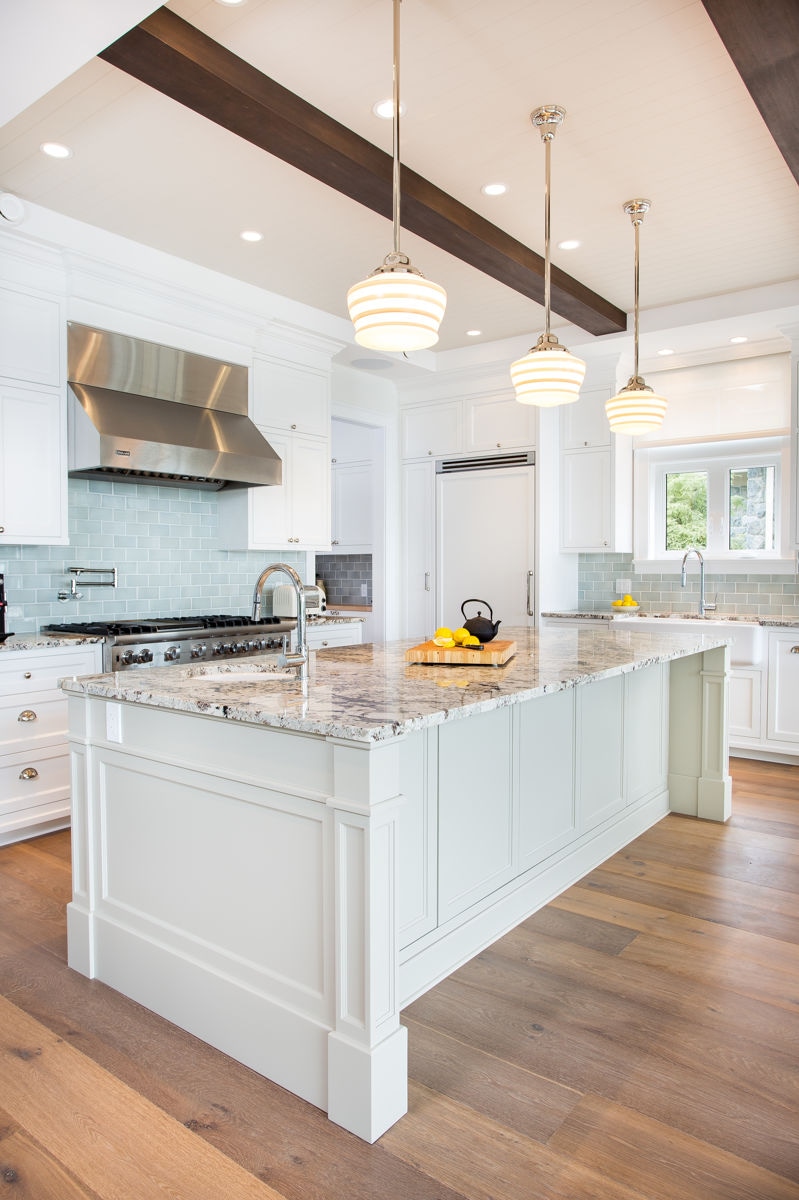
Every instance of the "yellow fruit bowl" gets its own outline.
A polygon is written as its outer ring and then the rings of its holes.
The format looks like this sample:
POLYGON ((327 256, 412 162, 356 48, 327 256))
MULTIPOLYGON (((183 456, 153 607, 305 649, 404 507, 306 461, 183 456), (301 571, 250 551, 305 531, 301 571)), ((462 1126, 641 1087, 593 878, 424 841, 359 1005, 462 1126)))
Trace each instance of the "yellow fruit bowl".
POLYGON ((640 605, 630 597, 624 597, 611 602, 611 607, 614 615, 633 615, 638 612, 640 605))

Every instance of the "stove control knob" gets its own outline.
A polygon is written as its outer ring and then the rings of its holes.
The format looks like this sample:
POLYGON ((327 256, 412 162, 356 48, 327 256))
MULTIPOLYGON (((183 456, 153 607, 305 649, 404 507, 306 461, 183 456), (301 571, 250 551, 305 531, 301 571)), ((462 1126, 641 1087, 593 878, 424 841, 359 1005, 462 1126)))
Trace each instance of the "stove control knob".
POLYGON ((147 663, 153 661, 153 654, 149 649, 145 648, 137 653, 134 657, 134 661, 141 664, 147 663))
POLYGON ((190 656, 193 659, 197 659, 201 658, 205 655, 207 648, 205 644, 196 644, 191 647, 190 656))
POLYGON ((119 658, 120 665, 129 665, 134 662, 134 658, 132 650, 127 650, 122 652, 119 658))
POLYGON ((248 646, 246 642, 238 642, 233 645, 232 651, 234 654, 243 653, 247 652, 248 646))
POLYGON ((164 662, 173 662, 179 659, 180 655, 180 646, 172 646, 167 648, 164 654, 164 662))
POLYGON ((225 652, 225 648, 222 643, 216 643, 212 648, 212 656, 221 656, 225 652))

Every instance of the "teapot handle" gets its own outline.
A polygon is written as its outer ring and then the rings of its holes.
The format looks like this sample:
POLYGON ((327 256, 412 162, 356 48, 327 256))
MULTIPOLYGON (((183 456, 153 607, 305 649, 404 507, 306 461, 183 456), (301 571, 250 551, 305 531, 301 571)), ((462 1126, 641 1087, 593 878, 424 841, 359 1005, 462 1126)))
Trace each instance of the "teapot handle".
POLYGON ((461 612, 466 620, 465 605, 471 603, 482 604, 489 610, 490 618, 493 622, 493 612, 491 607, 486 601, 474 598, 463 601, 461 608, 461 612))

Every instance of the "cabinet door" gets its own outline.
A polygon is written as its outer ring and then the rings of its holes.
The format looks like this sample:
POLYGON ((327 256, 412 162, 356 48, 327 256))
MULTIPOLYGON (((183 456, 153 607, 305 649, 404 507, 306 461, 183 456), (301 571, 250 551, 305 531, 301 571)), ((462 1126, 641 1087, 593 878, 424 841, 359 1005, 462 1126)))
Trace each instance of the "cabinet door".
POLYGON ((610 447, 611 436, 604 405, 610 393, 607 388, 600 391, 588 392, 584 391, 577 402, 562 407, 560 416, 561 424, 561 445, 563 450, 582 448, 610 447))
POLYGON ((623 787, 623 676, 613 676, 578 688, 576 697, 577 713, 577 755, 578 819, 581 832, 587 832, 621 810, 625 803, 623 787))
POLYGON ((329 387, 327 375, 302 366, 255 357, 253 368, 253 391, 252 410, 253 420, 258 424, 289 431, 327 437, 330 431, 329 408, 329 387))
POLYGON ((611 450, 568 451, 561 456, 562 467, 561 522, 562 550, 587 551, 608 549, 611 539, 611 450))
POLYGON ((519 871, 528 870, 567 844, 575 835, 576 824, 574 770, 574 710, 576 689, 564 689, 515 706, 518 722, 519 782, 519 871))
POLYGON ((624 733, 625 798, 628 806, 665 790, 667 770, 668 722, 667 690, 668 686, 668 668, 660 664, 624 675, 624 733))
POLYGON ((402 455, 405 459, 458 453, 462 448, 462 408, 460 400, 438 404, 427 405, 423 408, 408 408, 401 412, 401 435, 402 455))
POLYGON ((296 546, 303 549, 328 549, 330 545, 330 477, 329 444, 327 439, 296 437, 292 440, 289 462, 291 503, 290 540, 296 546))
MULTIPOLYGON (((249 531, 244 528, 240 529, 238 538, 227 536, 232 546, 257 549, 262 548, 277 548, 288 544, 290 535, 290 495, 292 467, 289 456, 290 437, 273 433, 270 429, 267 439, 281 459, 283 466, 283 483, 279 486, 267 486, 249 489, 245 494, 240 490, 227 496, 223 492, 219 498, 225 505, 240 511, 241 518, 249 516, 249 531)), ((268 431, 262 430, 266 437, 268 431)))
POLYGON ((499 396, 474 397, 466 400, 464 405, 465 451, 482 451, 529 447, 535 445, 535 410, 533 406, 520 404, 512 395, 503 394, 499 396))
POLYGON ((64 402, 59 393, 8 386, 0 390, 0 544, 67 544, 67 488, 64 417, 64 402))
POLYGON ((434 556, 433 552, 435 511, 434 466, 432 460, 404 465, 403 471, 402 503, 403 507, 402 530, 402 628, 404 637, 422 640, 433 634, 435 628, 433 611, 434 583, 434 556))
POLYGON ((763 674, 761 669, 736 668, 729 673, 729 735, 732 742, 742 738, 760 740, 762 736, 762 705, 761 701, 763 674))
POLYGON ((769 636, 768 728, 768 740, 790 743, 793 747, 799 741, 799 629, 784 631, 770 631, 769 636))
POLYGON ((0 291, 0 376, 25 382, 56 387, 61 384, 61 344, 62 328, 61 309, 58 301, 3 287, 0 291))
POLYGON ((340 549, 358 547, 370 549, 374 538, 373 525, 374 509, 373 486, 373 468, 371 463, 363 464, 344 465, 334 464, 332 468, 332 545, 340 549))

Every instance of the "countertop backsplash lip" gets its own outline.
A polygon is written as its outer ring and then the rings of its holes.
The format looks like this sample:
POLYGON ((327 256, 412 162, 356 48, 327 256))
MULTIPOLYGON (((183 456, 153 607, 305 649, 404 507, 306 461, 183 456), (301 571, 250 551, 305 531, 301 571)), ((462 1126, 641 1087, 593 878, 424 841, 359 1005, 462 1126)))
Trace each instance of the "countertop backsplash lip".
POLYGON ((764 617, 740 614, 712 613, 702 617, 697 613, 678 611, 659 612, 639 609, 632 614, 590 611, 568 610, 549 611, 540 613, 541 618, 592 620, 610 622, 628 621, 632 628, 638 618, 673 620, 677 619, 700 622, 707 624, 718 623, 732 623, 757 624, 764 627, 790 627, 799 626, 799 617, 782 617, 774 616, 764 617))

